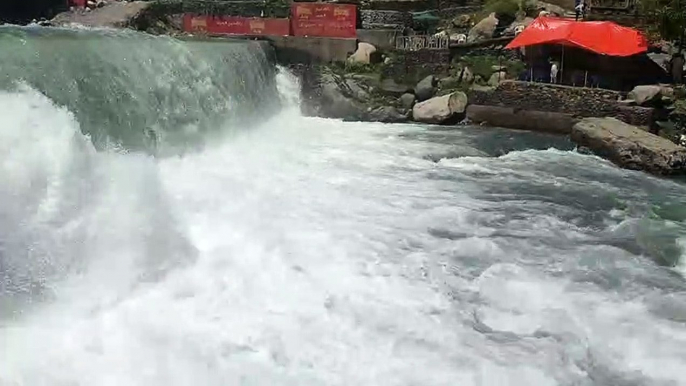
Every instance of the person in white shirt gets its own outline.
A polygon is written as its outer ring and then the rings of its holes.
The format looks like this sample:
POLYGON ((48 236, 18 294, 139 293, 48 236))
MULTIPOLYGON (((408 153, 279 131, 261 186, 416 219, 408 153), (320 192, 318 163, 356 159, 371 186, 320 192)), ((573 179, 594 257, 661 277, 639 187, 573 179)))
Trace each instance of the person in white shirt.
POLYGON ((558 66, 556 62, 554 61, 551 62, 550 75, 550 83, 557 83, 558 70, 558 66))

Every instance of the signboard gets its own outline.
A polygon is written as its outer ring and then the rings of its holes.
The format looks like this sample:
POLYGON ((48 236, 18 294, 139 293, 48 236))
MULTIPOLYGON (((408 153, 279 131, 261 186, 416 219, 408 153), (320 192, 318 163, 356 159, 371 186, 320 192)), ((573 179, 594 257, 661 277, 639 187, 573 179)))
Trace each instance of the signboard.
POLYGON ((286 36, 290 35, 290 24, 288 19, 260 18, 249 18, 239 17, 198 15, 186 14, 184 17, 184 31, 189 32, 196 32, 220 35, 236 35, 259 36, 286 36))
POLYGON ((356 38, 356 30, 357 14, 355 5, 345 4, 305 3, 293 3, 291 10, 291 27, 294 36, 332 37, 347 38, 356 38))

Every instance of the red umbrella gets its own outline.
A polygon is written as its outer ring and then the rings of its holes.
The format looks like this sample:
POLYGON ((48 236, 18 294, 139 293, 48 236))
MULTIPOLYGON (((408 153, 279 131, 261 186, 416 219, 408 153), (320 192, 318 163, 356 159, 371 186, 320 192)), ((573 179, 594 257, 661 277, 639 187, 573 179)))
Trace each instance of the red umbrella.
POLYGON ((566 19, 547 17, 539 17, 505 47, 511 49, 540 44, 557 44, 576 47, 591 51, 600 54, 614 56, 629 56, 646 52, 648 47, 647 39, 640 31, 630 28, 621 26, 615 23, 607 21, 577 21, 566 19))

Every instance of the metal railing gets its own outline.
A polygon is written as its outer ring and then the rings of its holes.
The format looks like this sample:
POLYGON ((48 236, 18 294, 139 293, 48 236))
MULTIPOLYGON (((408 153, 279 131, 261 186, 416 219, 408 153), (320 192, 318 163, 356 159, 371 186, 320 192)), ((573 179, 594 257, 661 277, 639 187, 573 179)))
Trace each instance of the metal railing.
POLYGON ((437 50, 449 48, 449 37, 445 36, 417 35, 412 36, 404 36, 396 38, 396 49, 406 51, 416 51, 424 49, 430 49, 437 50))

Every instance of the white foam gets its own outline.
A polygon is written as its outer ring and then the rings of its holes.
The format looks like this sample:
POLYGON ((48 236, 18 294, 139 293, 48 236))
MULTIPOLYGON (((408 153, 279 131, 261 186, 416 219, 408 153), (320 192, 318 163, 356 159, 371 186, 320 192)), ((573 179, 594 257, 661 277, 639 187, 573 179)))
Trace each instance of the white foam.
MULTIPOLYGON (((56 299, 0 330, 3 364, 0 370, 0 384, 37 385, 81 384, 86 385, 424 385, 581 384, 599 366, 624 379, 684 382, 679 369, 686 365, 686 339, 682 327, 657 318, 645 309, 640 298, 629 299, 518 264, 531 250, 518 248, 478 223, 503 214, 485 213, 491 204, 445 189, 446 182, 424 178, 429 174, 452 163, 424 160, 421 155, 443 146, 398 138, 399 133, 420 128, 302 118, 291 108, 264 124, 197 153, 158 161, 142 155, 94 152, 79 134, 73 116, 36 92, 5 93, 11 110, 24 111, 0 126, 0 133, 12 143, 0 157, 4 165, 19 165, 21 173, 11 167, 3 169, 14 185, 31 193, 31 172, 40 181, 70 177, 90 189, 70 191, 66 183, 54 184, 57 193, 43 205, 42 225, 66 202, 79 213, 68 216, 71 227, 44 226, 39 236, 49 238, 62 228, 81 235, 62 238, 70 253, 88 262, 67 279, 54 282, 56 299), (473 281, 459 267, 468 258, 482 261, 487 268, 473 281), (432 236, 427 230, 439 226, 460 230, 468 237, 454 240, 432 236), (474 329, 474 315, 492 331, 474 329)), ((569 231, 566 224, 553 216, 530 219, 532 232, 569 231)), ((284 73, 278 83, 290 106, 297 104, 295 87, 284 73)), ((466 192, 478 188, 478 182, 459 182, 466 192)))

